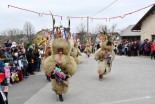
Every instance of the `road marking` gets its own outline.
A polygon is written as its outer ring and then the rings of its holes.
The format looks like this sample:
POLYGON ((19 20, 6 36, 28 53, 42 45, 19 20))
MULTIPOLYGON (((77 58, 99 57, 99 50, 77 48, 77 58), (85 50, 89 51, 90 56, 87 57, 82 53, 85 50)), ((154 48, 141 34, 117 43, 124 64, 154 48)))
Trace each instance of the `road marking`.
MULTIPOLYGON (((140 97, 131 99, 121 100, 107 103, 104 103, 105 104, 115 104, 128 102, 136 101, 145 99, 149 99, 153 97, 150 96, 146 96, 144 97, 140 97)), ((103 103, 102 103, 102 104, 103 104, 103 103)))

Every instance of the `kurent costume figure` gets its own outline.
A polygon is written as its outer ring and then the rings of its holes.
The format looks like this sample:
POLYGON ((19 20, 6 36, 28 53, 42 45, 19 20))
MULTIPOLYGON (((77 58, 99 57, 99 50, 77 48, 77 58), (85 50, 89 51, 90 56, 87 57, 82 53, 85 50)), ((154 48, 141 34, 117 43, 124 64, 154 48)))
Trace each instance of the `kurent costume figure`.
POLYGON ((74 42, 74 46, 72 48, 70 55, 73 57, 77 64, 79 64, 79 60, 78 56, 82 56, 81 52, 78 47, 78 44, 75 40, 74 42))
POLYGON ((70 56, 71 49, 71 45, 69 41, 66 39, 55 39, 54 41, 53 39, 52 46, 52 51, 53 51, 52 55, 47 58, 44 63, 44 68, 45 72, 49 77, 51 74, 52 82, 52 89, 58 96, 59 94, 59 100, 62 101, 63 101, 62 93, 63 94, 65 94, 68 90, 69 82, 69 78, 73 76, 74 75, 76 71, 77 65, 73 57, 70 56))
POLYGON ((86 46, 85 51, 87 56, 89 57, 92 51, 90 43, 87 41, 86 45, 84 46, 86 46))
POLYGON ((101 42, 101 48, 96 51, 94 57, 95 60, 98 61, 98 70, 99 78, 101 79, 103 76, 104 75, 108 74, 111 70, 112 65, 112 61, 113 61, 115 57, 115 52, 114 54, 113 47, 114 49, 112 42, 111 42, 107 40, 103 41, 105 42, 101 42))

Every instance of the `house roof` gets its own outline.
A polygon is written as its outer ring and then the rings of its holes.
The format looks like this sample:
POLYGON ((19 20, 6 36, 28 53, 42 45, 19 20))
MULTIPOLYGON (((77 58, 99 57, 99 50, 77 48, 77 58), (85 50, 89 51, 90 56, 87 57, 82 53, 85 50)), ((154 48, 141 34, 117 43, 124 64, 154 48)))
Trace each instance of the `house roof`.
POLYGON ((133 30, 141 30, 141 25, 144 20, 151 14, 155 11, 155 5, 153 6, 152 7, 138 22, 132 29, 133 30))
POLYGON ((134 25, 130 25, 119 35, 122 36, 140 36, 141 32, 139 31, 133 32, 135 31, 130 30, 134 27, 134 25))

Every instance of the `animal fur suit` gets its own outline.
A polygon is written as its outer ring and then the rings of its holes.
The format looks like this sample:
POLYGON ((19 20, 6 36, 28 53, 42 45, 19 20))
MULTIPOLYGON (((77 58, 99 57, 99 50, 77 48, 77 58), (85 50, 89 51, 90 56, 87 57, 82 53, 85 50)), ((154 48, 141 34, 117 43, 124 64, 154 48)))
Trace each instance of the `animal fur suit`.
POLYGON ((74 48, 73 46, 72 50, 70 54, 74 59, 77 64, 79 64, 79 60, 78 56, 82 56, 82 55, 78 47, 78 43, 77 45, 76 41, 74 41, 74 48))
MULTIPOLYGON (((62 59, 61 57, 62 62, 60 63, 60 67, 63 73, 64 71, 65 75, 70 77, 74 75, 76 71, 77 65, 74 59, 72 59, 74 58, 70 56, 71 46, 69 42, 70 41, 68 41, 64 39, 55 39, 52 43, 53 54, 46 59, 44 63, 44 67, 45 73, 48 75, 52 75, 50 74, 54 71, 57 61, 58 63, 59 57, 59 49, 60 49, 64 50, 62 52, 62 59)), ((68 91, 68 87, 66 87, 63 83, 59 84, 56 81, 56 79, 52 79, 52 90, 59 94, 64 94, 68 91)), ((67 83, 69 86, 69 79, 67 79, 67 83)))
POLYGON ((91 52, 92 52, 91 45, 88 43, 86 43, 86 46, 85 51, 88 56, 90 56, 91 52))
POLYGON ((96 51, 94 57, 95 60, 98 61, 98 74, 100 75, 104 75, 108 74, 111 70, 112 66, 112 61, 114 60, 115 56, 115 54, 113 50, 113 45, 111 44, 112 45, 107 45, 108 43, 107 39, 106 41, 102 42, 101 44, 101 48, 96 51), (107 52, 107 56, 112 56, 110 67, 107 63, 107 59, 104 58, 106 51, 107 49, 108 51, 107 52))

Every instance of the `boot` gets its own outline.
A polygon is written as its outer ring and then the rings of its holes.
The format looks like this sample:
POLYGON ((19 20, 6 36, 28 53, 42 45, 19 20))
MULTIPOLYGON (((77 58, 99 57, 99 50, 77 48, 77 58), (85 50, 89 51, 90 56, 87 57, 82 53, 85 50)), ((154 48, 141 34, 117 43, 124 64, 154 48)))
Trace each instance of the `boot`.
POLYGON ((51 81, 51 76, 47 76, 47 79, 50 83, 51 81))
POLYGON ((46 79, 50 82, 51 82, 51 79, 50 78, 46 79))
POLYGON ((62 95, 63 94, 59 95, 59 99, 62 103, 64 101, 62 95))
POLYGON ((103 77, 103 75, 99 75, 99 79, 102 79, 103 77))

